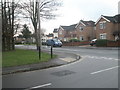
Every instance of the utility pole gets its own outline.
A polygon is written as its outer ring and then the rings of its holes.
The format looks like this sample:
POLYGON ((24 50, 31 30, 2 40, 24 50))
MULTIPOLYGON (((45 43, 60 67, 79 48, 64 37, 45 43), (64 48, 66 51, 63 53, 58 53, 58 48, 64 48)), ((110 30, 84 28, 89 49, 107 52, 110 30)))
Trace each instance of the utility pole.
POLYGON ((40 19, 40 10, 39 1, 41 0, 37 0, 37 7, 38 19, 38 27, 37 31, 39 32, 37 32, 38 36, 37 34, 38 38, 38 43, 39 55, 39 60, 41 60, 41 26, 40 22, 41 24, 40 19))

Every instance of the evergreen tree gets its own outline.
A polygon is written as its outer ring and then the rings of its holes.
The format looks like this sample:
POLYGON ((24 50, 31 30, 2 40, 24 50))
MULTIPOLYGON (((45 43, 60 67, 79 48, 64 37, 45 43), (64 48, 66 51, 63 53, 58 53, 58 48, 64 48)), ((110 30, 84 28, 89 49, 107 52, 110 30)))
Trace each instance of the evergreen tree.
POLYGON ((26 42, 29 42, 28 38, 29 40, 31 36, 31 31, 29 31, 29 29, 27 25, 25 24, 24 23, 23 28, 21 32, 24 39, 25 37, 26 42))

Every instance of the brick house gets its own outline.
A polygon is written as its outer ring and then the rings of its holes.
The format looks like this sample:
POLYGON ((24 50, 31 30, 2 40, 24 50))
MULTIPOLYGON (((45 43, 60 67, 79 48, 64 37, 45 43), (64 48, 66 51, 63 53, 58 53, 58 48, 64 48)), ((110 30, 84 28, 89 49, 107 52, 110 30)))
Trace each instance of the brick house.
POLYGON ((69 41, 71 39, 77 39, 81 41, 89 41, 93 39, 93 38, 97 38, 95 36, 95 29, 94 31, 95 22, 91 21, 87 21, 79 20, 81 21, 77 24, 75 24, 68 26, 60 26, 58 30, 58 36, 60 40, 65 41, 69 41))
POLYGON ((120 34, 119 27, 120 29, 120 13, 119 15, 111 16, 105 16, 101 15, 101 16, 97 21, 95 24, 96 26, 96 38, 99 39, 115 40, 117 40, 119 38, 120 34))
POLYGON ((89 41, 95 38, 96 38, 95 33, 95 29, 94 31, 95 26, 95 22, 93 21, 87 21, 79 20, 81 21, 77 24, 76 28, 77 32, 77 38, 81 41, 89 41))
POLYGON ((53 31, 53 34, 54 38, 58 38, 58 29, 56 27, 53 31))
POLYGON ((58 36, 61 41, 69 41, 71 39, 77 39, 77 32, 76 28, 75 28, 77 24, 72 24, 74 25, 66 26, 60 26, 58 30, 58 36))
POLYGON ((54 38, 54 34, 52 33, 48 33, 50 34, 46 35, 47 37, 47 39, 53 39, 54 38))

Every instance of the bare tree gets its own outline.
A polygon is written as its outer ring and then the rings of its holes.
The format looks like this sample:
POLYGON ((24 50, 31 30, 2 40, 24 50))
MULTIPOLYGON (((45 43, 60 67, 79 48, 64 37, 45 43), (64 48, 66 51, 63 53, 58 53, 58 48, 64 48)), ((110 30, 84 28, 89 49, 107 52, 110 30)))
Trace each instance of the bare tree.
POLYGON ((17 0, 1 0, 0 4, 1 2, 1 10, 2 16, 1 14, 2 18, 2 21, 1 19, 2 23, 2 49, 3 51, 8 50, 14 50, 15 49, 14 40, 14 36, 16 32, 19 27, 18 26, 16 27, 15 28, 16 24, 15 26, 16 22, 15 21, 16 19, 18 14, 22 12, 19 10, 18 9, 20 8, 16 8, 20 5, 18 4, 20 0, 15 1, 17 0))
POLYGON ((38 22, 39 22, 38 19, 40 16, 42 20, 45 19, 53 19, 57 16, 54 14, 54 10, 55 12, 57 10, 57 6, 58 8, 61 4, 62 3, 57 1, 59 0, 40 0, 39 5, 38 4, 37 0, 29 0, 29 2, 25 3, 27 2, 22 2, 20 5, 20 7, 23 11, 25 16, 30 18, 32 22, 35 32, 36 36, 35 34, 36 38, 36 40, 37 44, 36 44, 38 48, 38 40, 37 36, 38 22), (38 9, 38 5, 39 7, 39 12, 38 9), (39 15, 37 14, 40 13, 39 15))
POLYGON ((2 44, 3 48, 3 51, 8 50, 14 50, 14 37, 13 39, 14 33, 14 17, 15 5, 14 0, 11 1, 13 2, 8 1, 10 0, 5 0, 3 1, 1 0, 2 12, 2 38, 3 36, 2 40, 3 44, 2 42, 3 46, 2 44))

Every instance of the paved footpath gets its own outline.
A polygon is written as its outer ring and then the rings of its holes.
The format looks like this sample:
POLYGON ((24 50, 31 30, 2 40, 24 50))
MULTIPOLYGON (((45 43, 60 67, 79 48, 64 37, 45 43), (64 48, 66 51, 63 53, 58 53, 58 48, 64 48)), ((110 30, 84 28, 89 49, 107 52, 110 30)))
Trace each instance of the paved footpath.
MULTIPOLYGON (((60 52, 58 53, 59 52, 54 52, 54 54, 58 55, 58 57, 54 59, 49 60, 51 61, 45 62, 34 64, 25 65, 12 67, 2 68, 2 74, 5 75, 10 74, 23 72, 37 70, 49 68, 57 66, 59 66, 71 63, 76 61, 80 59, 80 56, 73 54, 60 52)), ((23 49, 21 48, 26 49, 37 49, 35 47, 31 48, 33 47, 27 46, 23 47, 23 46, 18 47, 20 48, 23 49)))

